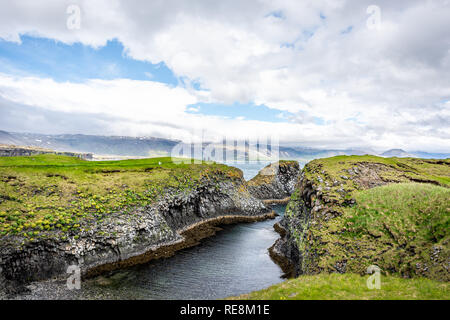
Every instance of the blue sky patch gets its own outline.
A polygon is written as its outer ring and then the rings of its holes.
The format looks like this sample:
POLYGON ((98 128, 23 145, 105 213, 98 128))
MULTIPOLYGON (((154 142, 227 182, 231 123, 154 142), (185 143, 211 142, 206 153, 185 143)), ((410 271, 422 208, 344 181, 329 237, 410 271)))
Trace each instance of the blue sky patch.
MULTIPOLYGON (((185 86, 189 80, 191 85, 195 90, 208 90, 202 87, 201 82, 178 77, 162 62, 158 64, 152 64, 148 62, 135 60, 127 56, 121 42, 117 40, 109 40, 105 46, 96 49, 79 43, 69 45, 51 39, 22 35, 20 43, 11 42, 0 39, 0 72, 17 75, 50 78, 59 82, 83 82, 89 79, 101 79, 105 80, 126 79, 161 82, 174 86, 185 86)), ((187 113, 226 117, 232 119, 242 118, 248 120, 255 120, 271 122, 286 122, 289 113, 269 108, 264 105, 247 104, 235 103, 231 105, 212 103, 198 103, 187 107, 187 113)), ((309 38, 314 34, 314 30, 303 32, 303 37, 309 38)), ((283 18, 282 11, 273 13, 276 17, 283 18)), ((294 44, 286 44, 290 47, 294 47, 294 44)))
POLYGON ((97 49, 77 43, 69 45, 49 39, 21 35, 21 43, 9 42, 0 39, 0 72, 9 73, 21 73, 25 75, 44 77, 49 77, 57 81, 83 82, 87 79, 100 79, 109 80, 121 78, 136 80, 149 80, 169 84, 174 86, 178 85, 178 79, 164 63, 152 64, 148 62, 135 60, 124 55, 124 46, 117 40, 108 41, 106 45, 97 49))
POLYGON ((347 28, 341 31, 341 34, 346 34, 350 33, 353 29, 353 26, 348 26, 347 28))
POLYGON ((270 13, 265 16, 267 17, 271 16, 273 17, 284 20, 286 18, 284 14, 281 10, 277 10, 277 11, 270 12, 270 13))

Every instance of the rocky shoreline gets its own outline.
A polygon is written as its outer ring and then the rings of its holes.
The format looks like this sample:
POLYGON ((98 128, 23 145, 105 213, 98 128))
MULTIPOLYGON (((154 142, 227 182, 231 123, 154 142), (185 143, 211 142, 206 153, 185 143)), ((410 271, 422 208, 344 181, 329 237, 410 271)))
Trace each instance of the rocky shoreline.
POLYGON ((173 242, 150 248, 145 253, 131 257, 125 260, 121 260, 116 262, 105 264, 89 269, 84 276, 84 278, 90 278, 114 270, 119 269, 138 264, 143 264, 156 259, 172 257, 177 251, 198 245, 201 240, 215 235, 222 225, 241 223, 245 223, 256 222, 275 218, 277 214, 273 211, 255 216, 237 215, 233 215, 221 216, 205 220, 189 226, 177 232, 182 238, 173 242))
MULTIPOLYGON (((213 178, 203 179, 193 188, 185 190, 167 190, 162 198, 153 204, 145 207, 138 207, 129 213, 117 212, 102 221, 90 222, 88 232, 81 228, 78 235, 64 240, 56 237, 25 243, 18 241, 9 241, 7 245, 3 245, 0 254, 0 291, 4 294, 13 294, 23 292, 29 283, 51 279, 67 279, 66 269, 71 265, 79 265, 82 277, 91 277, 115 269, 173 255, 178 250, 196 245, 201 239, 213 235, 219 225, 242 222, 258 221, 274 218, 275 214, 268 204, 283 200, 285 193, 277 194, 275 199, 259 199, 250 192, 248 184, 242 177, 219 176, 213 178)), ((289 182, 297 177, 292 175, 289 182)), ((285 174, 282 181, 286 181, 285 174)))

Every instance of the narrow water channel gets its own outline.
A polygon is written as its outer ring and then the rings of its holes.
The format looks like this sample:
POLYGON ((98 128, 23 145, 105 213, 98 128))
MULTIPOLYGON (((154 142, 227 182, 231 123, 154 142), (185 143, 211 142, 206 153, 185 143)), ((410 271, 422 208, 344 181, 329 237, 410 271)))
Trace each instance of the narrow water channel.
MULTIPOLYGON (((280 269, 270 258, 267 249, 274 243, 278 236, 273 229, 273 224, 278 219, 246 224, 227 225, 213 237, 203 240, 200 245, 177 252, 173 257, 154 261, 115 272, 109 275, 96 278, 84 283, 81 291, 76 293, 81 298, 145 299, 217 299, 261 289, 282 281, 281 277, 282 273, 280 269)), ((281 214, 284 210, 284 206, 275 206, 275 210, 281 214)))
MULTIPOLYGON (((274 223, 280 220, 280 216, 273 220, 224 226, 215 236, 205 239, 197 246, 179 251, 172 257, 158 260, 116 271, 83 282, 81 290, 68 291, 65 287, 65 283, 49 282, 34 285, 33 296, 27 298, 92 299, 219 299, 261 289, 282 281, 282 271, 271 259, 267 250, 276 241, 278 235, 273 228, 274 223)), ((285 205, 277 205, 272 208, 280 215, 284 214, 285 205)), ((255 174, 244 170, 247 179, 255 174)))

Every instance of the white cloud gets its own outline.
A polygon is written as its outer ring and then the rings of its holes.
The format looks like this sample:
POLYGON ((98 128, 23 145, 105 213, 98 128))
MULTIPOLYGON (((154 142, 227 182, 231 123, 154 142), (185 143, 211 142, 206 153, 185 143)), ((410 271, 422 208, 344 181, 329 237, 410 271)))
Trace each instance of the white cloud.
POLYGON ((178 117, 183 115, 186 105, 196 103, 197 99, 183 88, 174 88, 158 82, 123 79, 111 80, 89 80, 84 83, 57 82, 51 79, 46 79, 30 77, 14 77, 0 74, 0 94, 3 98, 14 102, 43 108, 48 110, 75 113, 97 114, 101 113, 129 120, 136 121, 143 119, 151 119, 155 121, 163 121, 170 117, 178 117))
POLYGON ((446 151, 450 150, 449 110, 450 88, 450 8, 448 1, 376 1, 381 10, 381 26, 379 30, 368 30, 366 9, 373 1, 320 0, 300 1, 295 0, 211 1, 46 1, 4 1, 0 15, 0 37, 18 41, 20 33, 32 33, 70 43, 78 41, 88 45, 101 46, 109 39, 117 38, 123 43, 128 56, 157 63, 163 61, 179 76, 198 82, 208 91, 196 92, 189 85, 185 88, 171 88, 149 81, 114 80, 108 81, 92 80, 84 84, 56 83, 51 80, 23 78, 14 80, 3 75, 0 94, 8 100, 59 111, 109 114, 123 120, 110 124, 118 130, 148 132, 148 125, 137 125, 139 121, 159 122, 160 130, 170 125, 174 134, 180 134, 189 128, 204 127, 212 132, 255 134, 277 129, 285 139, 302 143, 341 147, 352 145, 365 145, 382 148, 388 147, 417 148, 446 151), (186 105, 200 101, 230 103, 235 101, 264 104, 271 108, 300 114, 297 123, 265 123, 185 114, 186 105), (66 6, 75 3, 82 8, 81 29, 75 31, 66 29, 66 6), (326 125, 313 124, 315 117, 322 119, 326 125), (282 17, 277 17, 270 12, 283 12, 282 17), (342 34, 350 26, 351 32, 342 34))

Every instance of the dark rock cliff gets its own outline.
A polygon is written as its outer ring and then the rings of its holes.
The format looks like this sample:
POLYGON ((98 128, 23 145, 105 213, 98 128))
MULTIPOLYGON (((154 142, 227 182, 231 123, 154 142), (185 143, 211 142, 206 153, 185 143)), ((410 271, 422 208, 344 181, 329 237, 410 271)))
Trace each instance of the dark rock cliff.
POLYGON ((248 191, 254 196, 259 199, 266 200, 265 203, 274 202, 287 202, 294 190, 300 170, 298 161, 280 161, 269 165, 261 170, 255 177, 248 182, 248 191))
POLYGON ((449 281, 450 262, 448 236, 439 241, 418 242, 413 232, 404 236, 387 222, 381 221, 381 232, 367 232, 354 238, 343 215, 346 209, 356 205, 354 197, 355 192, 398 183, 421 183, 445 187, 445 179, 438 176, 450 176, 449 160, 395 159, 383 159, 376 157, 347 158, 342 157, 311 161, 305 166, 298 178, 297 184, 288 204, 283 219, 274 226, 280 237, 270 250, 271 255, 283 269, 287 277, 294 277, 303 274, 314 274, 322 272, 352 272, 364 274, 369 264, 376 264, 389 273, 398 273, 405 277, 422 276, 449 281))
POLYGON ((308 228, 311 221, 312 201, 316 195, 313 184, 305 179, 303 174, 301 174, 295 191, 292 195, 288 203, 283 219, 275 225, 275 229, 281 236, 270 249, 271 256, 278 263, 285 273, 285 277, 294 277, 301 274, 310 273, 306 270, 304 262, 313 260, 313 257, 309 257, 311 251, 306 248, 305 244, 307 240, 308 228))
POLYGON ((204 179, 191 190, 169 190, 155 203, 147 207, 137 208, 129 214, 116 213, 101 221, 89 226, 89 231, 81 231, 76 240, 47 239, 27 244, 11 241, 7 244, 3 244, 0 253, 0 287, 10 292, 21 289, 20 285, 33 281, 48 279, 53 277, 64 276, 69 265, 79 265, 83 276, 130 264, 144 262, 154 258, 171 255, 174 251, 193 244, 199 239, 210 234, 211 230, 194 229, 206 223, 211 225, 244 221, 254 221, 274 217, 274 213, 261 201, 252 196, 248 191, 246 182, 242 177, 234 178, 217 176, 214 180, 204 179))

